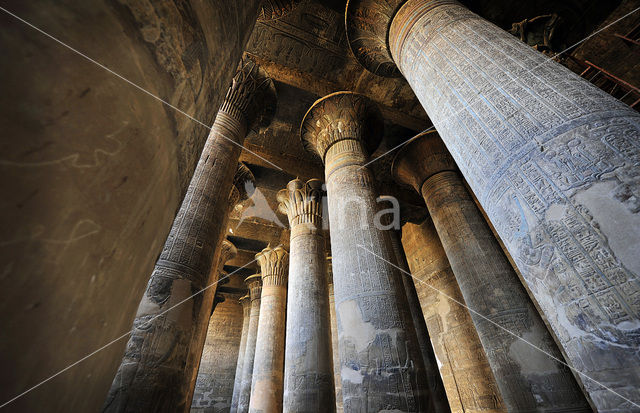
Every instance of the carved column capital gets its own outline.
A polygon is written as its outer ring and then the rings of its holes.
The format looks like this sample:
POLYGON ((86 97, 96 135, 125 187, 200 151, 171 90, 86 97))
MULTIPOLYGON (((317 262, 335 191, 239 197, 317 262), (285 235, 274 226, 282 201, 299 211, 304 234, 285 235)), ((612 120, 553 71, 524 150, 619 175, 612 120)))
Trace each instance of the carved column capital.
POLYGON ((359 63, 369 71, 379 76, 386 77, 400 77, 401 74, 392 57, 388 45, 388 28, 397 10, 405 0, 389 0, 385 1, 373 0, 348 0, 345 14, 346 31, 348 44, 359 63))
POLYGON ((417 135, 406 144, 401 147, 394 157, 392 165, 392 174, 395 180, 400 183, 412 186, 420 194, 422 186, 427 179, 436 174, 443 171, 457 171, 458 169, 453 159, 442 141, 436 131, 431 130, 417 135))
POLYGON ((239 162, 233 180, 233 185, 232 185, 229 197, 229 209, 232 210, 237 205, 250 197, 255 189, 255 177, 248 167, 243 162, 239 162))
POLYGON ((228 261, 234 258, 237 254, 237 248, 228 239, 224 239, 221 245, 220 262, 221 268, 228 261))
POLYGON ((265 71, 251 59, 247 57, 243 57, 223 102, 220 107, 219 111, 233 118, 247 129, 256 129, 268 126, 276 110, 277 101, 274 83, 265 71))
POLYGON ((318 154, 326 164, 326 155, 329 148, 336 143, 345 140, 355 140, 361 143, 369 154, 373 152, 381 142, 383 127, 382 117, 377 106, 366 97, 357 93, 345 91, 340 91, 326 96, 316 101, 306 113, 302 122, 300 132, 304 148, 318 154))
POLYGON ((279 202, 279 211, 283 213, 287 214, 292 232, 291 237, 294 237, 299 229, 315 232, 321 228, 322 218, 322 198, 324 193, 322 180, 312 179, 306 182, 296 179, 289 182, 286 189, 279 191, 276 198, 279 202))
POLYGON ((250 310, 250 305, 251 301, 250 296, 251 295, 247 294, 238 299, 239 303, 242 305, 243 311, 243 312, 248 310, 249 308, 250 310))
POLYGON ((250 300, 253 301, 260 299, 261 295, 262 285, 262 279, 261 274, 257 273, 259 274, 254 274, 246 278, 243 282, 248 286, 249 292, 250 300))
POLYGON ((281 18, 293 10, 300 1, 301 0, 263 0, 262 5, 259 12, 258 21, 265 21, 276 20, 281 18))
POLYGON ((283 248, 279 246, 274 248, 267 247, 255 256, 261 268, 262 279, 265 286, 269 285, 286 286, 289 260, 289 253, 283 248))

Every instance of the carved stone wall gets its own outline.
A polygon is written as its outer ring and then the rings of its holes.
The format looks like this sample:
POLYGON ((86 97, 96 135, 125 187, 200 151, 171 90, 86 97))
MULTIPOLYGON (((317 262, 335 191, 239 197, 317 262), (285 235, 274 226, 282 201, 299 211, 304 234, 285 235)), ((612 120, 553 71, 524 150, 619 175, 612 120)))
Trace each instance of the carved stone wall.
MULTIPOLYGON (((0 97, 1 127, 8 139, 3 139, 0 169, 2 246, 0 255, 3 265, 2 290, 13 292, 0 302, 1 324, 0 362, 6 369, 0 381, 0 399, 5 402, 122 335, 131 327, 137 308, 207 138, 208 129, 2 11, 0 41, 4 56, 0 61, 3 92, 0 97)), ((85 2, 4 2, 3 7, 209 126, 214 119, 258 14, 258 1, 100 1, 85 2)), ((124 352, 126 337, 5 407, 19 412, 36 411, 46 405, 49 412, 99 411, 124 352)))
POLYGON ((191 409, 191 413, 221 413, 230 411, 233 392, 234 382, 243 324, 243 310, 241 304, 238 300, 241 294, 224 294, 225 298, 223 302, 217 304, 210 320, 207 332, 207 337, 202 355, 191 409))
POLYGON ((410 223, 405 224, 402 229, 402 242, 418 295, 447 395, 452 413, 475 412, 507 412, 503 402, 485 353, 467 309, 461 305, 465 302, 431 219, 427 219, 419 225, 410 223))
POLYGON ((640 389, 637 385, 640 356, 636 350, 640 345, 640 287, 638 279, 640 272, 640 208, 638 204, 640 197, 640 116, 630 108, 461 6, 450 1, 408 0, 391 23, 389 42, 393 58, 420 100, 522 274, 526 285, 551 327, 571 365, 586 376, 579 376, 596 408, 608 411, 629 411, 633 406, 619 395, 640 404, 640 389))

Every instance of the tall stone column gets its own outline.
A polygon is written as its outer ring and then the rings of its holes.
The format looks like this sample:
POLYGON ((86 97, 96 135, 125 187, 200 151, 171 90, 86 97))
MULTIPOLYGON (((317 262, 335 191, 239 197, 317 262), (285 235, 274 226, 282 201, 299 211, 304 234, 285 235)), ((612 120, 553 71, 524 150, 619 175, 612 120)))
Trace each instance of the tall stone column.
POLYGON ((640 114, 452 0, 421 0, 395 1, 359 0, 348 2, 347 23, 352 48, 364 64, 373 69, 396 65, 416 94, 500 236, 572 365, 586 376, 579 376, 595 406, 603 410, 629 410, 632 406, 624 397, 640 405, 639 371, 640 367, 640 336, 637 321, 640 317, 640 196, 640 114), (368 18, 372 1, 377 5, 377 19, 368 18))
POLYGON ((395 179, 410 186, 422 194, 465 301, 470 309, 470 313, 504 401, 509 411, 564 411, 589 410, 588 405, 570 370, 553 359, 562 360, 562 356, 519 279, 465 187, 453 161, 437 134, 432 131, 421 134, 403 147, 395 156, 392 168, 395 179))
POLYGON ((372 174, 364 165, 370 152, 376 148, 381 138, 382 122, 377 108, 364 96, 349 92, 337 92, 319 100, 309 109, 302 123, 301 134, 306 148, 316 152, 325 163, 325 175, 327 185, 336 312, 337 316, 344 411, 377 411, 386 409, 406 412, 423 411, 427 408, 426 380, 423 363, 399 272, 389 263, 394 261, 388 233, 375 226, 374 217, 378 210, 372 174))
POLYGON ((261 266, 262 284, 260 315, 257 333, 249 409, 250 412, 281 412, 283 407, 283 384, 285 328, 287 285, 287 277, 289 262, 289 253, 281 247, 271 248, 267 247, 255 256, 261 266))
MULTIPOLYGON (((184 410, 188 412, 193 402, 193 397, 200 374, 200 366, 203 356, 203 352, 207 338, 210 325, 212 312, 214 308, 214 304, 219 282, 224 275, 222 268, 226 262, 233 258, 237 253, 236 247, 228 240, 224 239, 219 246, 220 250, 220 255, 218 261, 212 266, 210 276, 207 284, 207 288, 203 293, 203 299, 200 313, 197 317, 197 324, 204 323, 204 327, 198 326, 192 340, 194 344, 191 347, 186 364, 185 369, 191 373, 187 403, 189 407, 184 410)), ((238 192, 234 184, 232 187, 228 212, 239 202, 241 196, 237 196, 238 192)), ((224 228, 227 228, 229 215, 227 212, 224 228)))
POLYGON ((262 279, 260 274, 255 274, 244 280, 248 287, 251 302, 250 309, 250 315, 246 343, 246 347, 243 360, 242 375, 237 410, 238 413, 244 413, 248 412, 251 393, 253 369, 254 365, 256 344, 256 340, 260 315, 261 299, 262 279))
POLYGON ((424 362, 425 366, 431 407, 433 412, 444 413, 451 411, 439 370, 437 361, 432 347, 430 337, 411 274, 405 254, 401 244, 400 235, 396 230, 390 229, 389 234, 397 265, 405 272, 401 274, 404 289, 410 309, 413 322, 416 332, 419 346, 424 362))
POLYGON ((270 78, 250 60, 243 60, 217 116, 186 194, 147 286, 136 316, 124 357, 116 375, 104 406, 104 411, 113 412, 146 411, 179 411, 187 409, 192 371, 186 371, 185 365, 201 329, 207 326, 198 320, 202 308, 203 294, 195 294, 207 286, 211 265, 219 259, 220 249, 216 248, 226 227, 228 199, 242 144, 249 128, 267 122, 275 107, 275 89, 270 78))
MULTIPOLYGON (((225 318, 229 319, 234 309, 233 304, 227 308, 225 317, 218 316, 214 317, 212 313, 220 297, 217 291, 219 285, 228 280, 222 278, 227 276, 223 269, 224 264, 237 255, 237 249, 228 239, 222 241, 219 261, 212 268, 209 287, 204 293, 202 309, 207 311, 206 315, 202 314, 200 318, 203 322, 207 320, 207 326, 201 330, 202 336, 194 339, 197 344, 194 350, 190 355, 185 368, 192 371, 192 378, 191 395, 188 399, 190 411, 195 407, 205 408, 221 402, 228 402, 230 406, 233 388, 226 383, 219 385, 224 381, 228 382, 227 373, 223 371, 222 360, 219 355, 222 348, 229 352, 236 351, 237 342, 233 344, 234 337, 231 333, 223 339, 219 337, 220 333, 225 330, 225 318), (217 274, 213 274, 214 268, 217 274)), ((236 205, 239 197, 231 197, 231 204, 236 205)))
POLYGON ((452 413, 477 412, 490 413, 507 412, 485 353, 447 258, 430 217, 419 225, 408 223, 402 227, 402 244, 405 251, 409 267, 414 278, 414 283, 436 356, 452 413))
POLYGON ((244 363, 244 359, 247 346, 247 340, 251 310, 251 302, 249 294, 239 298, 243 311, 243 321, 242 330, 235 375, 230 413, 236 413, 238 409, 239 395, 240 397, 242 378, 242 374, 244 363))
POLYGON ((342 387, 342 382, 340 374, 340 359, 338 345, 338 338, 337 319, 335 309, 335 301, 332 270, 332 259, 330 256, 326 258, 326 264, 328 283, 329 309, 331 332, 332 355, 334 378, 334 383, 336 407, 336 413, 342 413, 344 410, 343 406, 342 387))
POLYGON ((325 263, 325 241, 322 225, 322 181, 315 179, 305 182, 297 179, 288 183, 287 188, 279 192, 277 197, 280 211, 287 214, 291 231, 290 240, 289 275, 286 320, 286 345, 285 350, 283 412, 332 412, 335 405, 335 399, 333 377, 327 278, 325 263))

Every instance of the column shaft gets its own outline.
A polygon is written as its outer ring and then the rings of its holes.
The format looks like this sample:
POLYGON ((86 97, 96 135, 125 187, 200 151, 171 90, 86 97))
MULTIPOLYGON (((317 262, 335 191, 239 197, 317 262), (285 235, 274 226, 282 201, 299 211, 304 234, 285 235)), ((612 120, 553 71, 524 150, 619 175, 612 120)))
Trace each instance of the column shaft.
POLYGON ((237 411, 239 413, 248 413, 251 394, 252 379, 255 356, 256 342, 259 321, 260 317, 261 297, 261 284, 260 275, 256 274, 247 279, 251 297, 250 314, 247 336, 246 347, 242 369, 242 374, 237 411))
POLYGON ((556 361, 563 359, 540 317, 485 221, 464 186, 460 175, 454 171, 443 171, 429 178, 422 187, 422 193, 466 303, 472 309, 471 316, 499 387, 503 399, 509 411, 573 411, 580 408, 588 410, 587 404, 569 369, 556 361))
POLYGON ((421 353, 424 361, 429 392, 431 411, 439 413, 445 413, 450 411, 449 404, 439 370, 437 361, 433 350, 429 333, 425 321, 411 273, 401 242, 399 233, 391 228, 390 233, 391 244, 396 258, 396 263, 402 270, 401 274, 404 290, 407 298, 421 353))
POLYGON ((514 260, 532 294, 573 366, 593 380, 579 375, 596 407, 605 410, 628 410, 632 406, 609 388, 640 405, 639 369, 640 363, 638 328, 628 328, 640 318, 640 253, 640 179, 638 174, 640 161, 640 117, 637 112, 453 1, 408 0, 396 14, 389 29, 389 46, 394 60, 420 100, 514 260))
POLYGON ((285 326, 287 286, 288 254, 281 246, 274 249, 267 248, 255 256, 260 263, 262 274, 262 285, 260 316, 257 333, 249 408, 249 412, 282 412, 285 326))
POLYGON ((222 111, 217 116, 192 180, 159 259, 154 269, 134 322, 133 328, 122 363, 117 373, 103 410, 110 412, 147 411, 181 411, 185 409, 190 386, 191 371, 186 371, 184 367, 193 344, 191 340, 197 327, 207 327, 199 319, 203 298, 202 294, 189 297, 207 285, 212 263, 216 261, 220 251, 214 248, 223 230, 228 198, 239 154, 241 149, 221 136, 226 136, 239 143, 243 140, 246 128, 239 120, 222 111), (188 301, 178 305, 183 299, 188 301))
MULTIPOLYGON (((329 298, 329 308, 331 331, 332 355, 334 378, 335 397, 336 407, 336 413, 342 413, 344 410, 343 406, 342 387, 342 382, 340 374, 340 358, 338 344, 338 338, 337 319, 335 309, 335 301, 333 281, 331 276, 330 282, 328 286, 329 298)), ((328 273, 331 273, 331 259, 328 259, 327 268, 328 273)))
POLYGON ((286 321, 286 340, 284 370, 284 389, 283 412, 332 412, 335 405, 327 282, 327 276, 325 264, 325 241, 322 229, 322 182, 318 180, 311 180, 305 183, 298 179, 290 182, 285 190, 279 192, 280 209, 288 215, 291 230, 290 247, 290 259, 286 321))
POLYGON ((229 411, 232 401, 234 382, 234 375, 240 350, 243 324, 243 311, 242 304, 238 302, 239 294, 225 294, 224 301, 217 304, 210 320, 194 393, 193 401, 190 407, 190 413, 202 413, 222 410, 229 411))
POLYGON ((197 367, 196 346, 202 347, 204 334, 207 324, 201 320, 211 314, 203 310, 203 293, 196 294, 208 285, 212 263, 217 263, 220 256, 219 243, 225 230, 229 196, 242 144, 248 128, 264 113, 273 108, 274 90, 272 81, 251 60, 243 60, 217 115, 186 194, 149 281, 137 313, 124 357, 116 375, 104 406, 105 411, 112 412, 169 410, 176 411, 188 410, 192 388, 193 369, 197 367), (187 363, 194 368, 186 369, 187 363))
POLYGON ((203 358, 203 352, 207 338, 209 335, 208 330, 211 325, 211 317, 219 281, 224 276, 223 267, 225 263, 236 255, 237 251, 235 247, 230 241, 222 239, 225 235, 228 224, 229 214, 231 210, 240 200, 239 190, 234 186, 237 184, 244 185, 244 181, 237 183, 235 177, 238 177, 238 171, 247 167, 240 163, 234 179, 234 183, 229 198, 227 213, 224 217, 223 227, 225 230, 221 234, 217 247, 220 251, 219 260, 212 265, 211 272, 207 282, 206 289, 203 293, 203 298, 200 313, 197 317, 196 327, 192 341, 192 345, 189 352, 185 368, 186 372, 191 374, 187 399, 187 406, 184 413, 188 413, 191 407, 198 379, 200 368, 200 364, 203 358), (205 324, 204 326, 198 324, 200 323, 205 324))
POLYGON ((402 242, 414 280, 415 286, 440 368, 440 372, 452 413, 474 412, 495 413, 508 411, 504 405, 483 348, 465 304, 461 293, 431 219, 427 218, 421 225, 406 223, 402 230, 402 242))
POLYGON ((338 92, 317 101, 304 118, 302 129, 303 137, 324 160, 327 185, 336 312, 338 321, 339 346, 344 410, 351 412, 377 411, 386 409, 407 412, 424 411, 427 407, 426 382, 423 363, 399 273, 390 263, 394 261, 388 234, 374 225, 374 217, 378 209, 372 173, 364 166, 367 159, 365 144, 375 149, 377 135, 381 130, 375 109, 361 96, 347 92, 338 92))
POLYGON ((241 338, 240 342, 235 374, 232 399, 230 410, 230 413, 236 413, 238 409, 239 395, 240 397, 242 378, 243 365, 247 346, 247 340, 251 310, 251 301, 249 296, 245 296, 240 299, 243 310, 243 320, 241 338))

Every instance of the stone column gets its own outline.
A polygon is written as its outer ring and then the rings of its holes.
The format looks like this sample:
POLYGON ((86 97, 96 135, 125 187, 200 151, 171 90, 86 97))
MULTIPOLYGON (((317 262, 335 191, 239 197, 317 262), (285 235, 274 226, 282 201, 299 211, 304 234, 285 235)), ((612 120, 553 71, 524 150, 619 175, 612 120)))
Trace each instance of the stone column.
POLYGON ((342 382, 340 374, 340 359, 338 345, 338 336, 337 321, 335 309, 335 301, 333 281, 331 257, 327 257, 326 262, 328 285, 329 307, 331 333, 332 355, 334 378, 334 383, 336 407, 336 413, 341 413, 344 411, 343 407, 342 386, 342 382))
POLYGON ((408 223, 402 227, 402 242, 411 272, 414 278, 414 283, 437 359, 449 403, 452 413, 476 412, 491 413, 506 412, 506 410, 485 353, 447 258, 430 217, 419 225, 408 223))
POLYGON ((249 328, 249 323, 251 311, 251 302, 249 294, 239 298, 243 311, 243 321, 242 330, 235 375, 230 413, 236 413, 238 409, 239 396, 241 391, 242 375, 244 359, 247 346, 247 339, 249 328))
POLYGON ((260 319, 258 325, 249 410, 251 412, 281 412, 283 407, 283 381, 287 282, 287 277, 289 262, 289 253, 281 247, 272 248, 267 247, 255 256, 261 266, 262 282, 262 288, 260 314, 260 319))
POLYGON ((426 380, 423 363, 399 272, 389 263, 394 261, 388 234, 375 225, 374 218, 378 210, 372 173, 364 166, 368 155, 379 143, 383 125, 377 108, 364 96, 348 92, 337 92, 316 101, 306 114, 301 127, 302 138, 306 148, 316 152, 325 163, 325 175, 327 184, 336 310, 338 326, 344 411, 377 411, 386 409, 406 412, 423 411, 427 408, 426 380))
POLYGON ((315 179, 305 182, 297 179, 289 182, 286 189, 279 192, 277 197, 280 211, 287 214, 291 231, 290 240, 289 274, 286 322, 286 345, 285 350, 283 412, 332 412, 335 405, 332 360, 327 279, 325 264, 325 241, 322 225, 322 181, 315 179))
POLYGON ((260 314, 262 281, 260 274, 254 274, 246 279, 245 282, 249 289, 251 303, 250 308, 250 315, 246 343, 246 347, 243 360, 242 375, 237 410, 238 413, 244 413, 248 412, 251 393, 252 379, 255 355, 257 333, 260 314))
POLYGON ((632 407, 622 396, 640 405, 640 388, 637 384, 640 365, 640 336, 636 325, 640 315, 640 194, 640 114, 452 0, 373 1, 380 7, 393 10, 376 13, 377 19, 367 19, 371 0, 357 0, 349 3, 347 18, 352 48, 371 67, 397 64, 424 107, 501 238, 572 365, 586 376, 579 376, 595 406, 603 410, 627 410, 632 407))
MULTIPOLYGON (((222 267, 226 262, 234 257, 237 253, 236 247, 227 240, 222 240, 227 233, 229 215, 236 205, 252 196, 246 190, 255 188, 255 179, 252 173, 244 163, 240 162, 237 166, 228 200, 228 207, 226 215, 224 217, 223 228, 226 229, 219 234, 221 238, 217 245, 220 249, 220 256, 216 264, 212 266, 210 277, 208 281, 207 288, 203 293, 203 302, 200 313, 198 317, 198 323, 205 323, 204 327, 198 326, 196 329, 197 334, 193 339, 194 344, 191 349, 187 361, 185 369, 191 372, 191 381, 187 405, 190 407, 198 373, 199 365, 207 334, 207 328, 213 308, 215 295, 218 287, 218 281, 223 272, 222 267)), ((225 284, 228 280, 222 281, 221 284, 225 284)))
POLYGON ((420 135, 401 148, 394 158, 392 173, 399 182, 409 185, 422 194, 471 315, 503 399, 509 411, 573 411, 589 408, 570 370, 556 361, 563 358, 517 275, 511 266, 486 222, 467 191, 452 159, 436 133, 431 131, 420 135))
POLYGON ((447 398, 435 355, 432 347, 430 338, 412 277, 400 239, 400 235, 397 230, 391 229, 389 231, 391 243, 398 267, 404 272, 401 273, 404 290, 408 301, 414 326, 416 331, 419 347, 424 361, 426 372, 430 401, 431 411, 439 413, 445 413, 450 411, 449 403, 447 398))
POLYGON ((104 406, 104 411, 113 412, 144 411, 179 411, 187 409, 192 372, 185 369, 185 365, 201 328, 207 327, 197 319, 202 310, 203 294, 195 294, 207 286, 212 263, 217 262, 221 251, 216 247, 225 228, 228 199, 242 144, 249 127, 267 122, 275 107, 275 91, 273 83, 259 67, 249 60, 243 60, 224 101, 221 106, 182 204, 148 283, 147 288, 138 309, 124 357, 116 375, 104 406))
MULTIPOLYGON (((214 308, 217 291, 220 283, 224 284, 225 280, 220 280, 226 275, 223 270, 223 265, 237 254, 237 249, 231 242, 225 239, 221 243, 218 248, 220 248, 220 256, 215 265, 212 265, 211 272, 207 285, 207 289, 203 293, 203 299, 200 313, 197 317, 197 327, 192 340, 193 344, 190 349, 185 368, 191 375, 187 404, 186 412, 188 412, 193 402, 193 397, 197 383, 200 370, 200 366, 203 356, 203 352, 208 334, 208 330, 211 323, 211 316, 214 308), (206 324, 200 327, 200 323, 206 324)), ((240 197, 234 195, 239 192, 234 185, 232 188, 228 212, 236 205, 240 197)), ((224 228, 227 228, 229 213, 225 217, 225 224, 224 228)))
POLYGON ((243 316, 243 309, 239 300, 241 293, 233 293, 221 292, 216 295, 215 303, 215 309, 211 317, 196 383, 193 400, 190 409, 190 413, 207 413, 221 411, 229 412, 232 401, 234 378, 242 338, 243 316))

